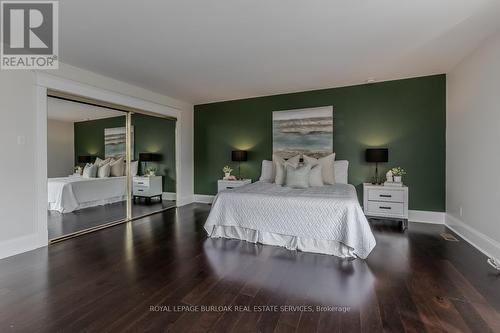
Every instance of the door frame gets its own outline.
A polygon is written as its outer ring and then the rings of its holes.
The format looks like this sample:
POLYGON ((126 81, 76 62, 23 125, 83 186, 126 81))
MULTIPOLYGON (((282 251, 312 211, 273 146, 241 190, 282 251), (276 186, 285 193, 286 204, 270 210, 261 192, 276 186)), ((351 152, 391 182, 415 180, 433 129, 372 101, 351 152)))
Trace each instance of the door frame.
POLYGON ((37 164, 35 168, 36 176, 35 190, 36 196, 36 207, 35 220, 37 236, 40 246, 48 245, 47 212, 47 183, 48 179, 47 174, 47 99, 48 90, 53 90, 65 93, 70 94, 140 110, 161 116, 168 116, 176 119, 175 136, 176 180, 176 200, 178 205, 181 196, 180 173, 181 149, 182 145, 180 128, 184 126, 182 114, 181 110, 168 106, 156 103, 93 86, 41 72, 36 72, 35 86, 37 119, 36 120, 36 148, 37 154, 36 158, 37 164))

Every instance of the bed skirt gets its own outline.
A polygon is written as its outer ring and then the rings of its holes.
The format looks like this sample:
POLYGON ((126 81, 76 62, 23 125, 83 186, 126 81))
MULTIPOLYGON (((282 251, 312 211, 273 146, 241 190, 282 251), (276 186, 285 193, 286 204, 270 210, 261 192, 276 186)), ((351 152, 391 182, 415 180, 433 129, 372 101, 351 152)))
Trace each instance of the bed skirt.
POLYGON ((317 253, 337 256, 343 258, 355 258, 354 249, 351 248, 337 241, 321 240, 300 237, 255 230, 241 227, 230 226, 212 225, 210 230, 205 229, 210 237, 217 238, 223 238, 243 240, 249 242, 284 247, 289 250, 297 250, 307 252, 317 253))
POLYGON ((120 196, 109 198, 93 201, 81 203, 77 204, 79 205, 73 209, 68 210, 68 209, 54 203, 49 202, 48 205, 49 203, 48 209, 53 211, 57 211, 60 213, 68 213, 86 208, 94 207, 97 206, 101 206, 120 202, 128 200, 126 195, 124 196, 120 196))

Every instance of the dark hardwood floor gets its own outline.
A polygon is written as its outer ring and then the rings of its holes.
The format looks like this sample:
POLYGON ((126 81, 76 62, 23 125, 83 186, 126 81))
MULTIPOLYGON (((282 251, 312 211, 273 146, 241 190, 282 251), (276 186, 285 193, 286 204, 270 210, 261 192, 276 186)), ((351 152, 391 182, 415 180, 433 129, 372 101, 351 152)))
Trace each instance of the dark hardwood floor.
MULTIPOLYGON (((85 230, 108 223, 126 219, 126 206, 125 201, 111 204, 87 208, 68 213, 62 214, 56 211, 48 211, 48 231, 49 239, 53 239, 76 232, 85 230)), ((161 200, 155 200, 150 203, 148 203, 143 200, 137 200, 133 203, 132 210, 132 217, 138 217, 157 212, 175 206, 175 201, 161 200)))
POLYGON ((235 240, 207 239, 202 227, 211 206, 200 204, 192 204, 66 241, 0 261, 0 332, 135 332, 142 331, 203 332, 383 332, 500 332, 500 275, 486 264, 484 256, 464 241, 455 242, 445 241, 439 234, 445 230, 445 226, 413 223, 403 235, 393 224, 376 222, 373 226, 378 244, 367 260, 344 260, 331 256, 289 251, 278 247, 257 245, 235 240), (208 310, 202 307, 217 306, 208 310))

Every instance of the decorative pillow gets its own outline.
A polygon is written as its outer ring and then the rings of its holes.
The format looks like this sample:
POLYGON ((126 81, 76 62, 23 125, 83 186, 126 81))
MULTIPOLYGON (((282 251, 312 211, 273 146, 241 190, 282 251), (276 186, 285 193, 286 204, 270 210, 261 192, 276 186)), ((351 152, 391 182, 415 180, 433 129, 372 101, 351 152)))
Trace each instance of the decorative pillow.
POLYGON ((108 159, 103 160, 98 157, 97 157, 94 163, 97 167, 100 167, 111 162, 112 159, 110 158, 106 158, 108 159))
POLYGON ((102 165, 98 167, 97 174, 97 178, 105 178, 110 176, 111 166, 110 168, 110 163, 109 163, 102 165))
POLYGON ((124 172, 124 158, 122 157, 117 160, 113 161, 112 160, 109 164, 111 169, 110 172, 110 176, 113 177, 118 177, 123 176, 124 172))
POLYGON ((273 162, 268 160, 263 160, 262 163, 261 175, 259 179, 261 181, 268 182, 272 182, 274 181, 273 174, 273 162))
MULTIPOLYGON (((131 164, 131 176, 133 177, 137 176, 138 172, 138 165, 139 161, 132 161, 131 164)), ((122 175, 126 176, 127 174, 127 165, 125 161, 124 162, 124 174, 122 175)))
POLYGON ((318 164, 318 165, 313 166, 311 169, 309 177, 309 184, 311 187, 324 186, 322 175, 322 166, 318 164))
POLYGON ((295 168, 291 165, 286 165, 286 186, 294 188, 308 188, 310 179, 311 165, 309 164, 305 164, 295 168))
POLYGON ((334 169, 335 153, 326 156, 318 159, 304 155, 304 162, 313 166, 318 164, 322 166, 322 177, 325 184, 333 185, 335 182, 335 173, 334 169))
POLYGON ((285 161, 283 158, 276 155, 273 155, 273 163, 274 169, 273 174, 274 176, 274 180, 277 185, 283 185, 285 182, 286 170, 286 166, 289 165, 296 168, 299 164, 301 156, 297 155, 285 161))
POLYGON ((96 178, 97 171, 98 167, 97 166, 93 164, 87 163, 84 168, 82 175, 85 178, 96 178))

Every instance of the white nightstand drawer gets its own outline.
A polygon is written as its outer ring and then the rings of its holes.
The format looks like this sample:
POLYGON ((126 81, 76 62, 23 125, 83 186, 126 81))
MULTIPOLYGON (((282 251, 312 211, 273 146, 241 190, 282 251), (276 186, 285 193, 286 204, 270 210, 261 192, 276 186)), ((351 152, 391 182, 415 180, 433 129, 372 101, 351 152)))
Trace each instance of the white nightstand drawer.
POLYGON ((387 215, 403 215, 404 213, 404 204, 402 203, 390 202, 386 202, 368 201, 368 205, 366 213, 368 214, 387 215))
POLYGON ((403 203, 405 200, 405 195, 404 191, 400 190, 395 190, 375 189, 369 189, 368 192, 368 200, 371 201, 377 201, 394 202, 403 203))
POLYGON ((149 187, 150 185, 150 181, 149 177, 134 177, 133 180, 134 186, 140 186, 149 187))
POLYGON ((241 180, 229 181, 223 180, 219 180, 218 183, 218 192, 225 190, 230 190, 239 187, 249 184, 251 184, 251 179, 245 179, 241 180))
POLYGON ((149 187, 139 186, 135 186, 133 189, 133 195, 142 196, 150 196, 151 194, 150 188, 149 187))

